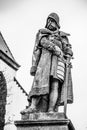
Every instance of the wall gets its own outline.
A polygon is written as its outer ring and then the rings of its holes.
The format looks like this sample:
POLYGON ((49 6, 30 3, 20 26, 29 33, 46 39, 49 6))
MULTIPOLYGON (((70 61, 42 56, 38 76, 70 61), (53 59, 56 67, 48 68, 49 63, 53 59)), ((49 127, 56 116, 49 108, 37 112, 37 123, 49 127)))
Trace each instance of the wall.
POLYGON ((27 95, 26 97, 24 93, 22 93, 22 92, 14 80, 14 77, 16 77, 16 71, 13 69, 0 59, 0 71, 2 71, 6 80, 7 86, 7 97, 6 110, 5 121, 6 125, 5 126, 5 130, 11 130, 9 129, 15 130, 16 128, 14 126, 14 120, 16 120, 21 119, 20 115, 20 111, 24 109, 26 105, 28 105, 27 99, 27 95), (22 102, 21 100, 22 98, 22 102))

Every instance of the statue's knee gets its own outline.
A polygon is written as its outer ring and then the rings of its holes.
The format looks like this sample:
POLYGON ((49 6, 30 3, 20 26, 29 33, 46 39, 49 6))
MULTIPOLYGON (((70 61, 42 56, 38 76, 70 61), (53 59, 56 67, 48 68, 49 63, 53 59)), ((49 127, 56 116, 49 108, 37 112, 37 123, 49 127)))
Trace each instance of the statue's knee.
POLYGON ((59 84, 59 83, 58 79, 54 79, 52 82, 52 86, 51 89, 54 90, 58 90, 59 84))

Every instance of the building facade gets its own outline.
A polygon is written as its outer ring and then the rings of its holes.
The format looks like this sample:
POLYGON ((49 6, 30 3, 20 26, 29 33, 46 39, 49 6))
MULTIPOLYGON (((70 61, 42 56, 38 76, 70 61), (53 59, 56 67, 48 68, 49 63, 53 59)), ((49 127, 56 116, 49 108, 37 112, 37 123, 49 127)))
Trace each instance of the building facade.
POLYGON ((12 54, 3 37, 1 33, 0 34, 0 70, 3 74, 5 78, 6 84, 7 93, 6 98, 6 103, 5 107, 6 111, 5 114, 5 125, 4 130, 16 130, 16 127, 14 125, 14 121, 18 119, 20 119, 20 111, 25 108, 26 105, 28 105, 27 97, 28 95, 23 88, 19 83, 16 78, 16 74, 18 69, 19 69, 20 65, 17 63, 12 54))

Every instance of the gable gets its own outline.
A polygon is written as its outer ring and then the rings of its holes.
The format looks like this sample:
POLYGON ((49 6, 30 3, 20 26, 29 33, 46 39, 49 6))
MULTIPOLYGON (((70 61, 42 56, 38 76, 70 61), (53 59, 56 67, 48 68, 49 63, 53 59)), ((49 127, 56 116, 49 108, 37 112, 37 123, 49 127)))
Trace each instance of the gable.
POLYGON ((20 66, 15 60, 11 52, 4 39, 0 31, 0 59, 1 59, 5 62, 11 67, 16 70, 18 70, 18 69, 20 66))
POLYGON ((14 61, 15 60, 11 52, 4 39, 0 31, 0 50, 3 52, 10 58, 14 61))

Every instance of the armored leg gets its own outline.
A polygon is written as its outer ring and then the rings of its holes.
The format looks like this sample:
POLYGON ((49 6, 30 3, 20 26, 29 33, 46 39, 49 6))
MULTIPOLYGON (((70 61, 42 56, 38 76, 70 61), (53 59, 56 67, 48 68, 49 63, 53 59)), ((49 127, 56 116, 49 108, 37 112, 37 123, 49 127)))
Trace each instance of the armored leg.
POLYGON ((51 84, 51 91, 49 99, 49 107, 48 112, 54 112, 54 109, 57 101, 58 95, 58 90, 59 84, 57 79, 53 79, 52 83, 51 84))

